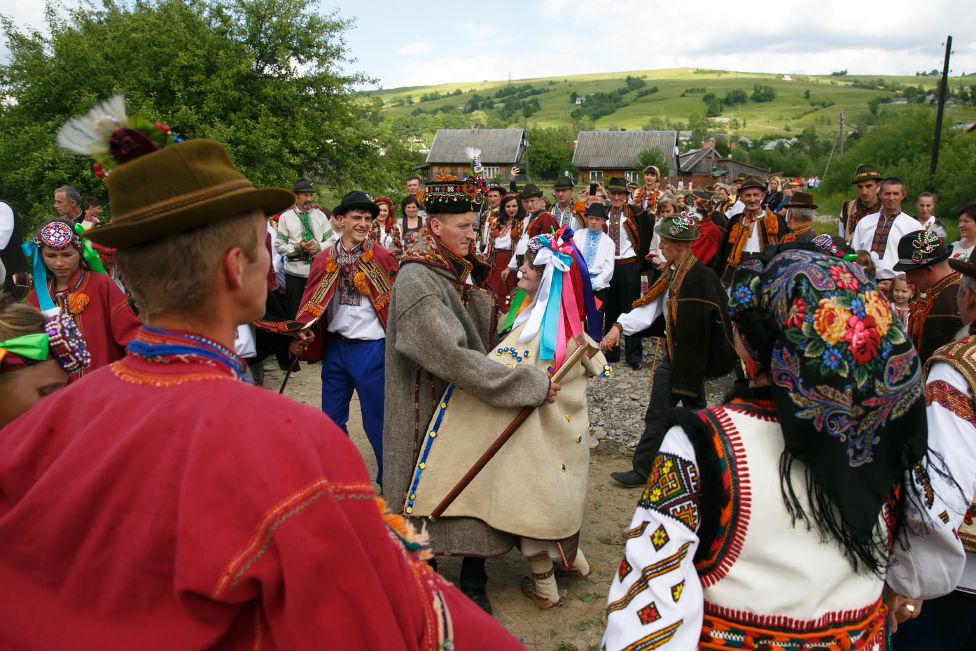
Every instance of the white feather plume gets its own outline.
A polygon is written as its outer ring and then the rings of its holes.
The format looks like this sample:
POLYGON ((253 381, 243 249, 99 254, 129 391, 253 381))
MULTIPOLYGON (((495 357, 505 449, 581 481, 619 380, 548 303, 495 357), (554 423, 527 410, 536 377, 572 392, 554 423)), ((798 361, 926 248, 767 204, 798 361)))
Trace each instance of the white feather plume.
POLYGON ((119 128, 128 127, 128 117, 126 113, 125 100, 122 95, 117 95, 93 107, 86 115, 74 118, 65 123, 58 132, 57 139, 58 145, 65 149, 88 156, 109 153, 108 134, 119 128))
POLYGON ((481 150, 471 147, 467 147, 465 150, 467 156, 469 160, 474 160, 480 158, 481 150))

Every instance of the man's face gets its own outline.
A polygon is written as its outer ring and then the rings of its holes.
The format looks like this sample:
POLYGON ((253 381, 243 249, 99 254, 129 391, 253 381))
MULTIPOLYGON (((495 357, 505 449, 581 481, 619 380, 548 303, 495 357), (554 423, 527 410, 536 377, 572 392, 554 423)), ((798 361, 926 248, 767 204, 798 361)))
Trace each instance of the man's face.
POLYGON ((266 245, 267 231, 263 215, 255 210, 254 229, 256 255, 253 260, 248 260, 246 254, 241 255, 244 265, 242 277, 242 299, 245 312, 243 322, 249 322, 261 318, 266 308, 267 286, 267 275, 271 262, 266 245))
POLYGON ((627 202, 628 194, 625 192, 614 191, 610 193, 610 203, 611 209, 615 212, 619 212, 627 202))
POLYGON ((368 237, 372 219, 372 215, 369 211, 357 208, 348 210, 342 215, 336 215, 336 221, 341 224, 342 234, 342 243, 347 249, 351 249, 364 241, 368 237))
POLYGON ((677 261, 683 251, 687 249, 689 245, 684 242, 680 242, 663 237, 660 237, 660 248, 662 256, 671 264, 677 261))
POLYGON ((474 241, 475 233, 474 226, 477 216, 474 212, 456 214, 446 214, 433 216, 430 221, 430 228, 434 235, 440 238, 442 243, 457 254, 463 256, 468 254, 470 245, 474 241))
POLYGON ((971 290, 960 285, 957 294, 957 306, 959 314, 965 325, 970 325, 976 318, 976 297, 971 290))
POLYGON ((544 208, 544 201, 542 197, 529 197, 524 200, 524 205, 527 211, 533 213, 540 211, 544 208))
POLYGON ((739 198, 745 206, 746 210, 755 211, 759 209, 764 195, 763 191, 759 188, 753 187, 748 187, 740 194, 739 198))
POLYGON ((921 222, 926 222, 934 212, 935 204, 934 200, 930 197, 921 197, 916 200, 917 219, 921 222))
POLYGON ((54 208, 60 217, 65 218, 71 218, 75 213, 74 208, 75 204, 67 199, 64 192, 54 192, 54 208))
POLYGON ((883 186, 881 189, 881 198, 882 208, 889 214, 900 212, 900 206, 905 194, 903 186, 895 183, 891 183, 883 186))
POLYGON ((490 209, 499 206, 501 199, 501 194, 496 190, 491 190, 487 194, 487 198, 490 209))
POLYGON ((658 175, 652 172, 644 173, 644 182, 645 186, 650 187, 657 183, 658 179, 658 175))
POLYGON ((554 196, 557 202, 558 203, 563 206, 567 205, 571 201, 572 193, 572 189, 558 189, 554 191, 554 196))
POLYGON ((416 179, 411 179, 406 181, 405 185, 408 195, 415 196, 419 192, 420 188, 420 181, 416 179))
POLYGON ((909 282, 915 286, 919 292, 925 292, 931 287, 932 283, 930 279, 932 274, 931 267, 925 267, 906 271, 905 274, 909 282))
POLYGON ((296 194, 296 205, 301 212, 308 212, 311 208, 314 194, 310 192, 301 192, 296 194))
POLYGON ((601 217, 595 216, 587 216, 587 222, 589 230, 596 232, 601 232, 605 223, 605 219, 601 217))
POLYGON ((869 206, 877 204, 879 186, 878 180, 867 180, 857 184, 858 195, 862 203, 869 206))

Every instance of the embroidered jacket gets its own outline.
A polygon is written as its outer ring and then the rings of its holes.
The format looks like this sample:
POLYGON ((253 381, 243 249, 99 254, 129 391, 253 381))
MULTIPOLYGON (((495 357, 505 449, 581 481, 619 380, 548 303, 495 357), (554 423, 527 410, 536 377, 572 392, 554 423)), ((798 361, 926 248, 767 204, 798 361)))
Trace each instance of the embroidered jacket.
POLYGON ((745 224, 746 216, 745 212, 736 215, 729 220, 728 235, 715 259, 715 269, 724 284, 729 284, 733 273, 741 262, 744 249, 750 238, 754 229, 758 231, 760 244, 759 253, 767 246, 780 243, 787 230, 784 218, 768 210, 760 212, 751 228, 745 224))
MULTIPOLYGON (((886 612, 881 599, 883 579, 870 573, 854 573, 838 545, 824 543, 815 527, 793 524, 782 495, 779 471, 784 441, 771 399, 738 398, 720 407, 700 411, 676 410, 676 424, 665 437, 626 535, 625 553, 608 594, 607 627, 603 642, 608 651, 639 648, 708 649, 749 648, 805 649, 809 648, 872 649, 884 644, 886 612)), ((793 486, 805 487, 801 467, 794 471, 793 486)), ((880 520, 890 540, 892 522, 880 520)))
MULTIPOLYGON (((662 299, 667 292, 667 301, 663 308, 667 351, 672 367, 672 392, 679 395, 697 396, 702 379, 724 375, 734 368, 737 358, 732 345, 731 326, 726 316, 727 295, 716 275, 692 255, 687 257, 675 270, 672 278, 668 273, 662 274, 646 294, 633 303, 634 312, 662 299)), ((624 334, 637 334, 628 331, 626 324, 624 334)), ((653 322, 642 325, 651 327, 653 322)))
POLYGON ((940 347, 952 341, 963 324, 958 312, 956 296, 960 278, 958 273, 954 272, 941 280, 928 290, 924 299, 919 299, 912 304, 909 319, 909 335, 923 363, 940 347))
MULTIPOLYGON (((309 277, 296 320, 303 324, 315 323, 315 339, 306 349, 302 359, 309 361, 320 361, 324 354, 324 339, 327 335, 323 317, 338 285, 340 270, 336 260, 337 252, 334 245, 314 256, 311 267, 309 277)), ((363 242, 363 253, 355 263, 357 271, 354 276, 355 289, 362 295, 368 298, 382 326, 386 330, 388 309, 392 288, 399 266, 396 260, 387 250, 368 239, 363 242)))
POLYGON ((864 217, 870 214, 877 212, 880 207, 880 203, 870 207, 864 206, 859 197, 844 202, 842 206, 841 215, 841 234, 849 244, 852 240, 857 223, 864 217))

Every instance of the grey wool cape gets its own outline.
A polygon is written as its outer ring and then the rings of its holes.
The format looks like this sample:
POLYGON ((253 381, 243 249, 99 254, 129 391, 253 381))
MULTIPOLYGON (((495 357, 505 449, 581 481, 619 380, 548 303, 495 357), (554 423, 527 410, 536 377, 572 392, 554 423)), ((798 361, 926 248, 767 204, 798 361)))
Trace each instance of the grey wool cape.
MULTIPOLYGON (((461 258, 446 248, 424 227, 417 239, 407 245, 391 298, 386 336, 384 429, 383 433, 384 497, 393 511, 403 513, 419 450, 431 418, 446 388, 452 383, 493 406, 511 408, 542 404, 546 397, 550 383, 546 373, 530 366, 505 367, 485 357, 492 342, 495 309, 492 291, 464 282, 470 273, 478 281, 488 274, 486 267, 474 257, 461 258)), ((434 553, 469 556, 494 556, 506 553, 515 543, 515 536, 493 529, 479 519, 460 517, 427 522, 434 553)))

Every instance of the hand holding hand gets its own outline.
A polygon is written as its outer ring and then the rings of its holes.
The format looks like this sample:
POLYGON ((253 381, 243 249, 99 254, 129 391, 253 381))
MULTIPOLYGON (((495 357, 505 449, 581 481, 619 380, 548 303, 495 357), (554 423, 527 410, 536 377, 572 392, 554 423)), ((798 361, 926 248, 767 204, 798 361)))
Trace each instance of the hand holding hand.
POLYGON ((609 352, 619 345, 621 331, 619 327, 612 327, 606 334, 600 343, 600 349, 605 352, 609 352))

